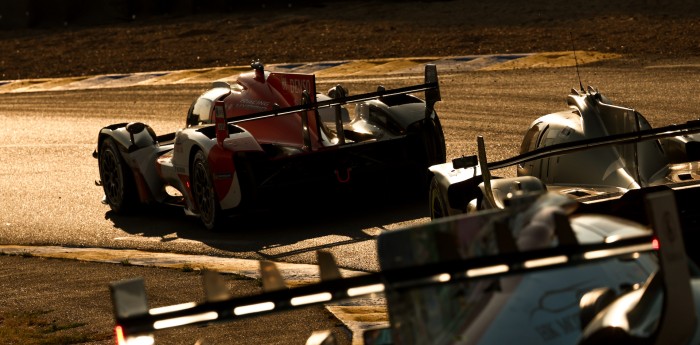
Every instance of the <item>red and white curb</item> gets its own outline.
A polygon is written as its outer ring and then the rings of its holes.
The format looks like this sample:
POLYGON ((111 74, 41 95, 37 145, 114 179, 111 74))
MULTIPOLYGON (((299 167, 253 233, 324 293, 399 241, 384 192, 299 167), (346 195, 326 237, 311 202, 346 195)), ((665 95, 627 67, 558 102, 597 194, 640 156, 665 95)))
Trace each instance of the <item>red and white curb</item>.
MULTIPOLYGON (((436 64, 440 73, 456 73, 472 71, 485 71, 539 68, 571 67, 576 63, 573 52, 547 52, 543 53, 472 55, 445 57, 423 57, 384 59, 350 60, 297 63, 266 64, 266 70, 315 74, 318 80, 338 78, 364 78, 372 76, 392 77, 421 74, 426 63, 436 64)), ((61 78, 10 80, 0 81, 0 93, 12 93, 77 90, 105 88, 118 88, 136 86, 202 83, 210 83, 214 81, 234 81, 239 74, 250 70, 250 66, 236 66, 232 67, 216 67, 186 70, 133 73, 61 78)), ((621 55, 584 51, 576 53, 579 65, 609 59, 619 58, 621 55)))

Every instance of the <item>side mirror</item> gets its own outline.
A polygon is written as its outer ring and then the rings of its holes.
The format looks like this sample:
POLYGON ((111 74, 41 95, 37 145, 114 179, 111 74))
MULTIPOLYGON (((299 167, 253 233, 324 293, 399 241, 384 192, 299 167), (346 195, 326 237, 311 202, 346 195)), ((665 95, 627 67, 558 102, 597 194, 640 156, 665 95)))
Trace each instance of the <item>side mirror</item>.
POLYGON ((455 169, 464 168, 470 168, 474 167, 478 165, 478 159, 476 155, 472 155, 470 156, 465 156, 453 159, 452 161, 454 170, 455 169))
POLYGON ((146 128, 146 124, 139 122, 132 122, 128 124, 127 123, 126 129, 132 136, 141 132, 146 128))
POLYGON ((187 123, 187 127, 195 126, 199 125, 200 120, 199 119, 199 115, 195 114, 189 114, 186 121, 187 123))

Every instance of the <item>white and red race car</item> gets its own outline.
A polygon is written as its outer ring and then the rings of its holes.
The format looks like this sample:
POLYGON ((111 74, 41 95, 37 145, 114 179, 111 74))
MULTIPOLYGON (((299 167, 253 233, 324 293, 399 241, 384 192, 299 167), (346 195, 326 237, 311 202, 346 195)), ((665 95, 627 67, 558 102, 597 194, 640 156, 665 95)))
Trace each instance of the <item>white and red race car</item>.
POLYGON ((433 107, 441 99, 435 65, 426 66, 424 84, 389 90, 379 86, 376 92, 347 96, 347 90, 339 84, 326 94, 316 94, 315 75, 268 72, 260 63, 252 63, 253 71, 241 74, 235 83, 215 82, 212 88, 194 101, 187 115, 186 127, 174 133, 158 135, 146 124, 139 122, 113 124, 100 130, 96 150, 92 155, 99 160, 100 182, 105 194, 104 202, 116 213, 126 212, 141 204, 159 203, 183 206, 187 214, 198 216, 207 229, 221 228, 228 215, 255 208, 298 203, 300 199, 321 200, 331 192, 347 192, 370 186, 374 188, 391 184, 400 188, 422 190, 428 184, 416 183, 417 179, 427 181, 427 167, 445 162, 445 143, 439 119, 433 107), (351 118, 345 108, 345 104, 355 104, 355 115, 351 118), (411 95, 416 92, 425 92, 425 101, 411 95))

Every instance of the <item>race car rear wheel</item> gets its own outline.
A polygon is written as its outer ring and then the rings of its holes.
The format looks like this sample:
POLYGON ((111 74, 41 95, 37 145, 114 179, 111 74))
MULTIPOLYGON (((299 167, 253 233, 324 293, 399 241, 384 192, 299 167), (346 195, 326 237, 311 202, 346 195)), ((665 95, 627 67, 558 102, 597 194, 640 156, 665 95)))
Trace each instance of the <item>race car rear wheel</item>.
POLYGON ((444 163, 446 160, 446 148, 444 135, 438 115, 436 113, 433 118, 424 121, 422 131, 425 148, 427 155, 427 160, 428 166, 444 163))
POLYGON ((420 182, 424 189, 430 184, 430 179, 433 175, 428 172, 428 168, 434 165, 444 163, 446 158, 445 141, 445 137, 442 131, 442 126, 436 113, 432 117, 424 119, 417 123, 415 129, 416 139, 415 144, 417 145, 415 148, 417 154, 415 160, 419 164, 420 172, 420 182))
POLYGON ((134 206, 138 203, 138 194, 132 172, 123 159, 115 142, 112 138, 107 138, 102 143, 98 162, 99 164, 100 177, 105 195, 105 201, 114 212, 122 214, 132 210, 134 206))
POLYGON ((429 195, 430 215, 431 219, 436 219, 445 217, 449 215, 447 203, 440 190, 437 179, 433 177, 430 184, 429 195))
POLYGON ((424 194, 425 187, 429 185, 432 174, 428 172, 428 167, 446 162, 446 149, 444 136, 441 124, 436 113, 432 118, 423 119, 417 125, 416 132, 416 145, 415 149, 417 154, 415 158, 419 168, 419 182, 422 186, 421 190, 424 194))
POLYGON ((195 155, 192 163, 191 182, 192 194, 199 212, 200 219, 204 225, 209 230, 218 230, 222 225, 224 218, 214 189, 213 180, 206 157, 202 151, 198 151, 195 155))

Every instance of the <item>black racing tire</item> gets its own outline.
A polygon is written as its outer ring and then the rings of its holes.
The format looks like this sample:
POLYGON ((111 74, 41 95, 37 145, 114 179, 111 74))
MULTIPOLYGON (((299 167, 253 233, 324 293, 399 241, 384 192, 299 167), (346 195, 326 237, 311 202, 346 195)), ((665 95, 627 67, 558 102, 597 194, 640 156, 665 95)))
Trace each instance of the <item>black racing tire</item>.
POLYGON ((126 214, 134 210, 139 202, 138 197, 138 192, 134 178, 133 173, 124 160, 120 153, 117 145, 113 138, 106 138, 101 145, 98 162, 101 182, 105 195, 105 202, 109 205, 112 210, 118 214, 126 214))
POLYGON ((421 150, 423 155, 421 164, 425 165, 426 169, 431 166, 444 163, 447 159, 447 151, 445 145, 445 136, 442 130, 442 125, 437 114, 435 113, 433 117, 421 120, 419 126, 420 144, 423 146, 421 150))
POLYGON ((431 219, 437 219, 449 216, 448 206, 447 202, 439 189, 439 185, 437 180, 434 176, 431 180, 429 190, 429 199, 430 215, 431 219))
POLYGON ((193 198, 198 210, 200 219, 205 228, 211 231, 218 231, 222 229, 224 225, 225 218, 219 204, 215 189, 214 191, 213 177, 210 171, 208 161, 203 152, 200 150, 195 153, 192 163, 190 176, 191 182, 191 186, 193 198))
POLYGON ((446 148, 445 139, 440 120, 436 112, 433 118, 425 120, 422 131, 425 148, 427 155, 428 166, 445 163, 446 161, 446 148))
MULTIPOLYGON (((417 125, 416 134, 417 141, 415 141, 418 146, 416 148, 418 154, 415 159, 418 169, 419 175, 417 176, 422 187, 421 189, 424 193, 425 187, 429 185, 432 175, 427 169, 434 165, 445 163, 446 159, 446 149, 444 136, 441 124, 437 114, 434 114, 434 117, 421 120, 417 125)), ((424 199, 425 194, 422 194, 424 199)))

